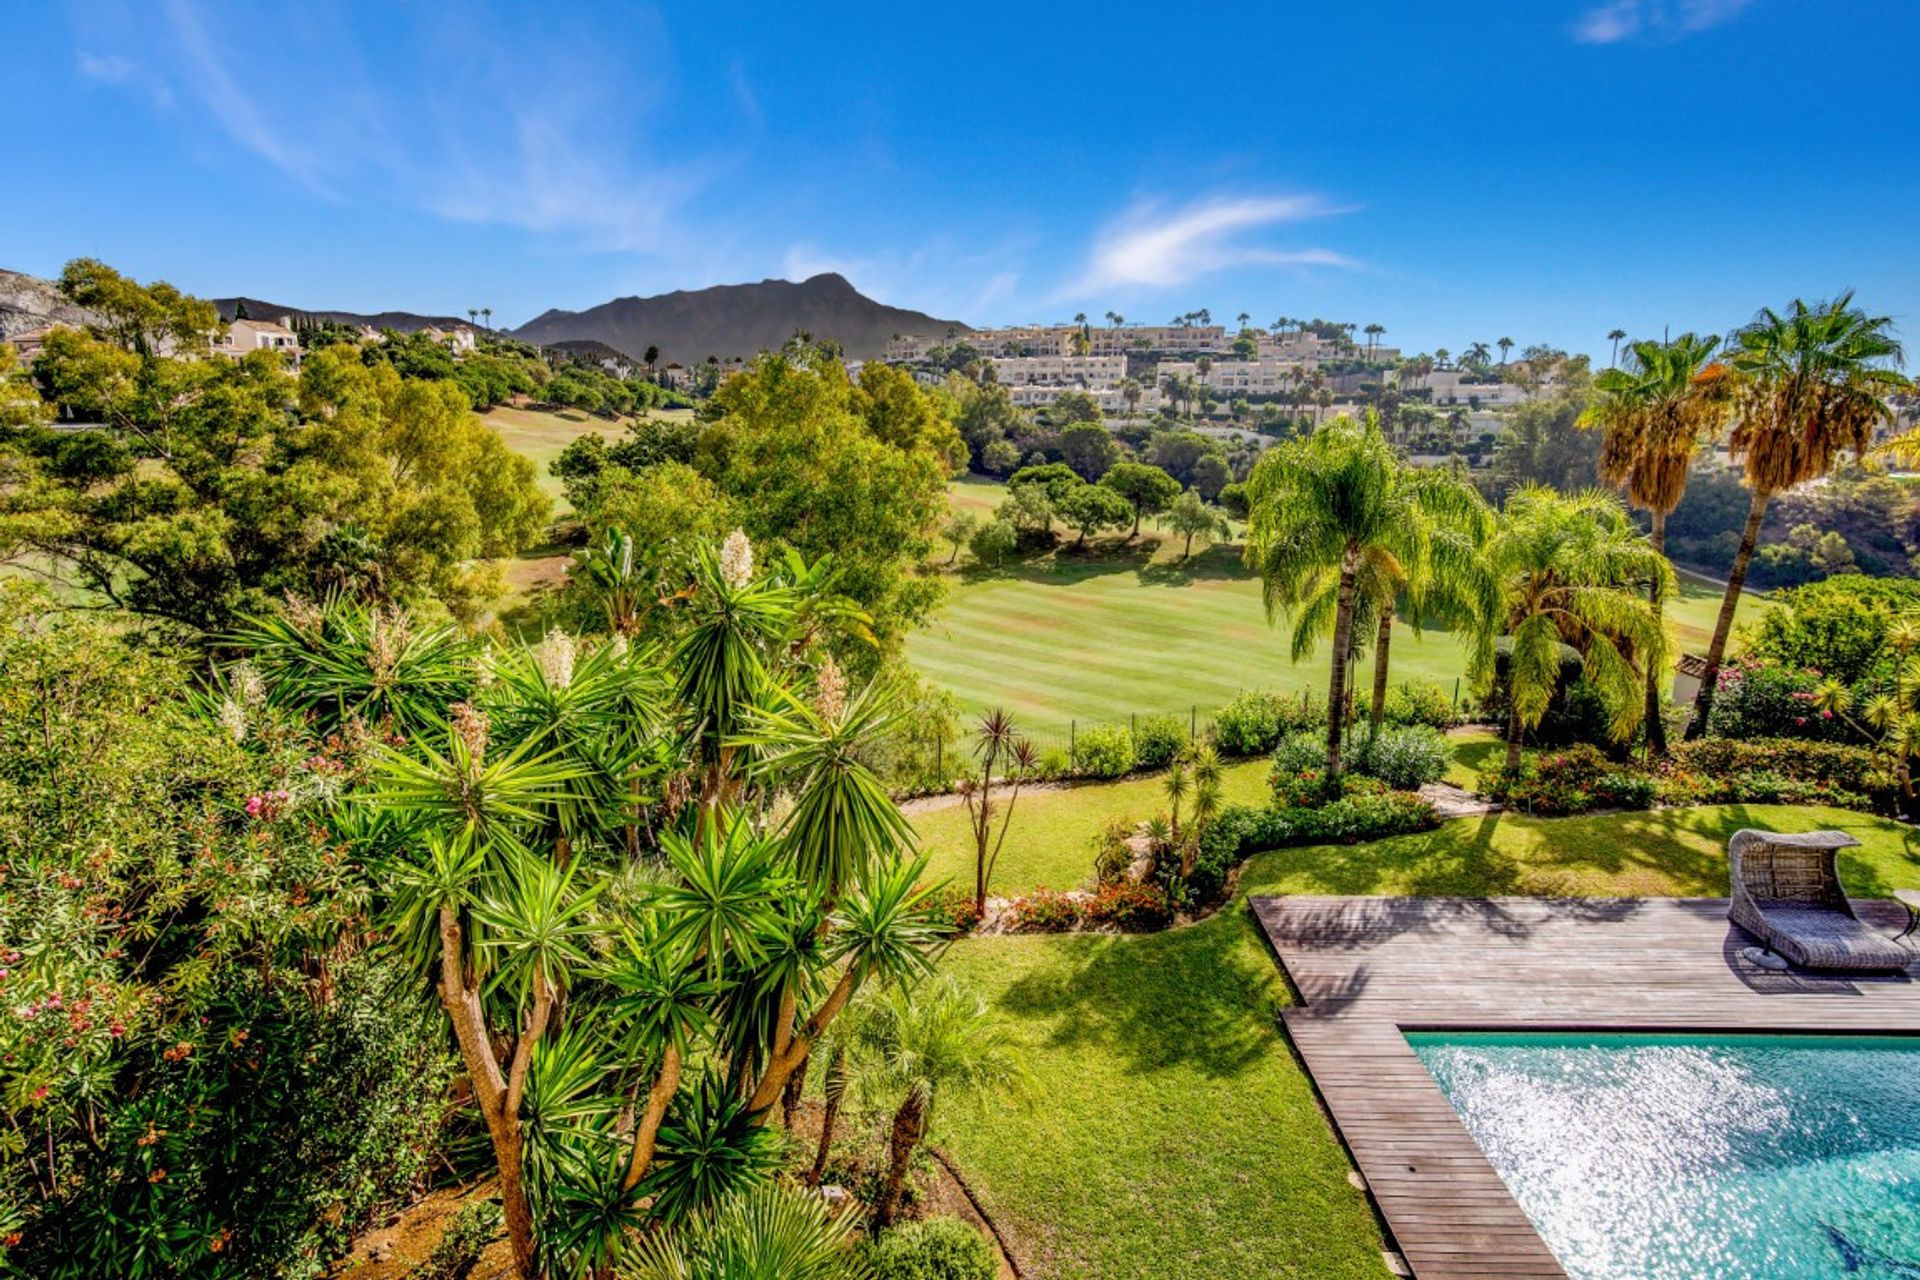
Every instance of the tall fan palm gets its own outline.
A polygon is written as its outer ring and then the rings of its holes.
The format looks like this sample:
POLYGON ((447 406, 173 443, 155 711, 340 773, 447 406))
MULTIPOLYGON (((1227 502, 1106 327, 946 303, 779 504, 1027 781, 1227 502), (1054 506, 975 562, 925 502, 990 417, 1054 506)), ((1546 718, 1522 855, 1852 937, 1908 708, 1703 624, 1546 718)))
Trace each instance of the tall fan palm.
POLYGON ((1344 690, 1362 579, 1373 575, 1384 581, 1424 580, 1431 569, 1435 526, 1467 518, 1472 506, 1460 487, 1429 482, 1399 460, 1382 437, 1375 417, 1362 424, 1341 417, 1308 437, 1280 445, 1264 455, 1248 481, 1250 510, 1245 562, 1262 577, 1264 603, 1270 619, 1286 614, 1294 624, 1290 656, 1297 662, 1309 655, 1322 637, 1331 634, 1333 648, 1328 688, 1327 768, 1330 779, 1340 772, 1345 710, 1344 690))
MULTIPOLYGON (((1666 520, 1684 495, 1690 467, 1702 441, 1716 433, 1726 414, 1728 382, 1725 366, 1713 362, 1718 343, 1714 338, 1686 333, 1666 344, 1649 340, 1629 344, 1627 366, 1605 370, 1594 379, 1595 398, 1582 417, 1582 425, 1603 431, 1599 467, 1606 482, 1624 487, 1629 502, 1651 513, 1651 546, 1664 555, 1666 520)), ((1648 748, 1656 755, 1666 754, 1660 690, 1663 671, 1650 663, 1645 674, 1645 720, 1648 748)), ((1662 614, 1659 576, 1649 580, 1649 602, 1657 621, 1662 614)))
POLYGON ((1616 738, 1625 738, 1641 720, 1640 666, 1662 662, 1668 647, 1658 616, 1636 588, 1650 577, 1660 578, 1662 590, 1672 589, 1672 568, 1635 527, 1620 500, 1600 491, 1567 496, 1542 486, 1527 486, 1513 493, 1484 555, 1498 589, 1498 609, 1485 622, 1479 638, 1484 646, 1500 631, 1510 637, 1510 713, 1506 759, 1509 770, 1519 765, 1523 733, 1540 722, 1553 697, 1559 677, 1562 645, 1570 645, 1583 654, 1586 678, 1598 692, 1616 738))
POLYGON ((1911 385, 1895 369, 1904 356, 1889 317, 1873 317, 1854 305, 1850 291, 1829 302, 1810 305, 1796 298, 1783 316, 1768 308, 1733 336, 1727 358, 1734 375, 1735 426, 1729 441, 1732 458, 1742 463, 1751 498, 1749 512, 1711 640, 1689 737, 1701 736, 1708 728, 1720 669, 1735 611, 1768 506, 1773 495, 1827 474, 1845 448, 1864 453, 1876 426, 1894 417, 1888 398, 1911 385))

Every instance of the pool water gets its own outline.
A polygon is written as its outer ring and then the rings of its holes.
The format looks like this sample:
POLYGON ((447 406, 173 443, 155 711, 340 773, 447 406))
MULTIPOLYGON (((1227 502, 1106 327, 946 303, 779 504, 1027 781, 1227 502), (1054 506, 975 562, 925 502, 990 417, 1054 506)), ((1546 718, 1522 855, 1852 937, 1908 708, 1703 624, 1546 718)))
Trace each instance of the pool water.
POLYGON ((1827 1280, 1920 1280, 1920 1038, 1409 1033, 1408 1041, 1573 1280, 1827 1280))

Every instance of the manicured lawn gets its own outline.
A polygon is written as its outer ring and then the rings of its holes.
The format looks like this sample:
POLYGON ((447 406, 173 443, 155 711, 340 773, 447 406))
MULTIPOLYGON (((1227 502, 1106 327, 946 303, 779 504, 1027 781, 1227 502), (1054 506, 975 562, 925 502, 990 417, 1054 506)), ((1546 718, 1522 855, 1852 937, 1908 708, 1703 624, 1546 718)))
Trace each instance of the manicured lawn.
MULTIPOLYGON (((1012 895, 1041 886, 1057 889, 1084 888, 1093 876, 1092 840, 1110 817, 1143 820, 1166 809, 1162 773, 1110 783, 1087 783, 1023 792, 1014 805, 1011 824, 994 873, 994 891, 1012 895)), ((970 887, 973 882, 974 851, 965 808, 953 805, 914 815, 913 821, 930 856, 929 875, 970 887)), ((1223 803, 1259 804, 1267 799, 1267 760, 1237 762, 1223 770, 1223 803)))
MULTIPOLYGON (((1206 717, 1242 689, 1266 687, 1324 693, 1327 651, 1297 666, 1289 661, 1286 633, 1267 624, 1257 582, 1240 566, 1238 546, 1219 546, 1181 562, 1178 543, 1148 528, 1134 544, 1108 537, 1090 554, 1068 548, 997 572, 969 569, 964 555, 940 613, 908 642, 909 659, 930 679, 955 693, 968 712, 1001 705, 1033 729, 1063 734, 1069 721, 1093 722, 1166 712, 1206 717)), ((1452 690, 1465 665, 1460 647, 1447 632, 1416 633, 1404 627, 1395 632, 1393 678, 1432 681, 1452 690)), ((1685 651, 1705 648, 1721 593, 1699 579, 1682 578, 1680 597, 1668 605, 1676 639, 1685 651)), ((997 501, 997 486, 971 480, 954 485, 956 508, 980 510, 997 501)), ((1744 625, 1756 620, 1764 604, 1749 594, 1736 617, 1744 625)))
POLYGON ((1243 913, 1236 911, 1191 928, 1141 938, 1086 935, 976 939, 951 949, 944 966, 983 991, 1018 1042, 1043 1091, 1032 1107, 973 1117, 937 1115, 938 1135, 1003 1230, 1010 1232, 1025 1274, 1044 1277, 1216 1280, 1285 1276, 1330 1280, 1376 1280, 1384 1275, 1379 1234, 1362 1195, 1345 1181, 1349 1165, 1272 1019, 1286 995, 1275 966, 1243 913))
MULTIPOLYGON (((615 421, 573 410, 551 411, 527 409, 504 405, 482 412, 481 419, 496 429, 508 446, 530 458, 536 465, 540 486, 558 502, 562 493, 560 482, 549 473, 549 465, 570 442, 588 432, 598 432, 612 444, 624 435, 624 421, 615 421)), ((691 416, 691 411, 683 409, 656 410, 651 413, 659 418, 682 418, 691 416)))
POLYGON ((1850 893, 1882 897, 1899 887, 1920 887, 1920 831, 1869 815, 1817 806, 1727 805, 1554 819, 1504 815, 1454 820, 1431 832, 1357 845, 1278 850, 1253 857, 1242 876, 1242 889, 1257 894, 1619 896, 1725 896, 1727 888, 1726 842, 1743 826, 1792 832, 1832 827, 1855 834, 1863 846, 1841 853, 1841 873, 1850 893))
POLYGON ((1484 730, 1451 734, 1449 740, 1452 750, 1452 757, 1444 781, 1470 791, 1477 789, 1481 772, 1499 768, 1504 762, 1505 741, 1496 734, 1484 730))
MULTIPOLYGON (((1378 1232, 1359 1195, 1345 1181, 1347 1165, 1273 1019, 1288 996, 1240 900, 1209 921, 1154 936, 977 937, 954 945, 946 964, 985 994, 1042 1082, 1043 1097, 1032 1109, 940 1118, 939 1134, 1029 1270, 1044 1277, 1190 1277, 1199 1280, 1275 1275, 1326 1280, 1381 1275, 1378 1232)), ((1920 840, 1907 828, 1868 816, 1813 807, 1722 806, 1572 819, 1466 818, 1427 834, 1364 845, 1278 851, 1254 857, 1243 876, 1242 893, 1724 895, 1726 838, 1743 825, 1802 831, 1828 825, 1853 832, 1864 845, 1842 856, 1848 887, 1866 896, 1920 883, 1920 840)))

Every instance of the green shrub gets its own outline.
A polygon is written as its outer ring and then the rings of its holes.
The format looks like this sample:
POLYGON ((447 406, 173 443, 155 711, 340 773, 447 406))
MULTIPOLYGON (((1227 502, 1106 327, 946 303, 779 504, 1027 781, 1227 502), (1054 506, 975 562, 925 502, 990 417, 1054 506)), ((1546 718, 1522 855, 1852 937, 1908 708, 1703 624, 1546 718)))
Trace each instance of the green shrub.
POLYGON ((1675 744, 1657 782, 1660 798, 1671 804, 1746 803, 1814 803, 1893 814, 1898 810, 1898 780, 1863 746, 1778 738, 1751 740, 1708 738, 1675 744))
POLYGON ((1584 744, 1523 760, 1515 770, 1501 769, 1490 775, 1483 787, 1489 795, 1512 808, 1534 815, 1555 816, 1585 813, 1596 808, 1641 809, 1650 807, 1658 793, 1657 782, 1646 774, 1615 765, 1593 746, 1584 744))
POLYGON ((968 546, 976 561, 986 566, 998 566, 1012 556, 1018 545, 1019 533, 1012 521, 1003 516, 998 516, 975 531, 969 540, 968 546))
POLYGON ((981 916, 972 890, 953 883, 935 894, 931 901, 931 909, 936 918, 955 935, 963 935, 970 932, 980 922, 981 916))
POLYGON ((1139 722, 1134 738, 1135 753, 1139 766, 1147 768, 1163 768, 1170 764, 1186 745, 1188 737, 1188 726, 1180 717, 1172 715, 1149 716, 1139 722))
POLYGON ((1406 683, 1388 690, 1383 711, 1385 723, 1400 726, 1421 725, 1444 730, 1460 723, 1462 718, 1449 691, 1436 683, 1423 681, 1406 683))
POLYGON ((1215 714, 1214 734, 1221 753, 1231 756, 1253 756, 1271 751, 1287 731, 1325 723, 1324 710, 1304 696, 1291 697, 1272 690, 1256 690, 1240 693, 1215 714))
POLYGON ((1099 778, 1118 778, 1134 768, 1136 756, 1133 736, 1123 724, 1087 727, 1077 733, 1073 753, 1074 770, 1077 774, 1099 778))
POLYGON ((1233 867, 1253 853, 1297 845, 1357 842, 1428 830, 1439 824, 1433 805, 1410 792, 1388 791, 1378 780, 1348 777, 1342 779, 1345 795, 1316 807, 1274 807, 1226 806, 1200 834, 1196 859, 1184 885, 1197 906, 1219 900, 1233 867))
POLYGON ((1305 730, 1288 734, 1274 746, 1271 777, 1296 775, 1311 770, 1324 770, 1327 752, 1324 732, 1305 730))
POLYGON ((1048 780, 1062 778, 1070 775, 1073 771, 1073 760, 1066 750, 1055 748, 1042 752, 1032 775, 1041 780, 1048 780))
POLYGON ((1081 900, 1068 893, 1048 889, 1041 887, 1022 897, 1014 899, 1010 905, 1013 928, 1033 932, 1062 932, 1072 930, 1081 922, 1083 911, 1081 900))
POLYGON ((1124 818, 1115 817, 1109 819, 1095 835, 1092 842, 1097 883, 1103 886, 1123 880, 1134 860, 1135 853, 1131 840, 1135 832, 1135 824, 1124 818))
POLYGON ((1444 735, 1425 724, 1400 728, 1384 728, 1359 740, 1352 756, 1352 768, 1369 776, 1379 778, 1393 789, 1411 791, 1445 776, 1451 757, 1451 749, 1444 735))
POLYGON ((1123 931, 1138 932, 1165 928, 1172 918, 1173 909, 1167 889, 1158 884, 1143 884, 1130 881, 1117 881, 1102 886, 1086 907, 1086 918, 1094 923, 1111 925, 1123 931))
POLYGON ((1749 656, 1723 667, 1717 683, 1710 730, 1713 737, 1740 740, 1780 738, 1844 741, 1857 737, 1845 721, 1812 705, 1822 679, 1810 672, 1749 656))
POLYGON ((991 1243, 970 1224, 954 1217, 936 1217, 893 1227, 866 1248, 866 1259, 875 1280, 992 1280, 998 1273, 998 1259, 991 1243))

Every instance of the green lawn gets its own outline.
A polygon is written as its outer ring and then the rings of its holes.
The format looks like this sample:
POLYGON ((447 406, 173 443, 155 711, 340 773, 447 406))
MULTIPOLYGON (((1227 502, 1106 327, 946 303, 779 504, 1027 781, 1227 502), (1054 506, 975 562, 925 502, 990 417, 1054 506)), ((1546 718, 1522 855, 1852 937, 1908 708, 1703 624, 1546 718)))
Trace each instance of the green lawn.
MULTIPOLYGON (((1346 1183, 1347 1165, 1273 1019, 1287 998, 1276 967, 1245 912, 1244 897, 1208 921, 1153 936, 978 937, 955 944, 946 964, 985 994, 1042 1082, 1043 1096, 1033 1109, 940 1118, 938 1135, 966 1170, 971 1184, 1035 1276, 1219 1280, 1256 1275, 1325 1280, 1382 1276, 1379 1233, 1360 1195, 1346 1183)), ((1725 841, 1740 826, 1848 829, 1864 843, 1841 858, 1849 888, 1868 896, 1920 882, 1920 840, 1906 827, 1858 814, 1812 807, 1722 806, 1572 819, 1490 818, 1457 820, 1435 832, 1366 845, 1277 851, 1252 858, 1243 876, 1243 893, 1434 894, 1562 893, 1719 895, 1725 893, 1725 841)), ((1131 812, 1130 783, 1108 788, 1113 812, 1131 812)), ((1073 802, 1097 821, 1090 787, 1073 802)))
MULTIPOLYGON (((963 569, 952 575, 950 596, 931 624, 909 638, 909 659, 930 680, 956 694, 968 712, 1000 705, 1030 727, 1062 734, 1069 721, 1092 722, 1160 712, 1207 715, 1244 688, 1325 689, 1326 652, 1297 666, 1289 661, 1286 635, 1266 622, 1258 585, 1240 566, 1238 546, 1219 546, 1181 562, 1178 543, 1148 529, 1132 545, 1109 537, 1093 555, 1066 549, 998 572, 963 569)), ((1393 652, 1394 679, 1434 681, 1451 690, 1464 667, 1460 648, 1449 633, 1396 631, 1393 652)), ((1720 602, 1720 591, 1697 578, 1683 577, 1679 599, 1668 603, 1676 638, 1685 650, 1704 649, 1720 602)), ((1000 486, 970 478, 953 486, 955 508, 981 510, 993 504, 1000 486)), ((1742 625, 1756 621, 1763 603, 1749 594, 1736 617, 1742 625)))
MULTIPOLYGON (((549 465, 570 442, 589 432, 599 432, 612 444, 624 435, 624 423, 573 410, 547 411, 501 405, 480 413, 482 420, 495 428, 509 447, 528 457, 535 463, 540 487, 558 502, 562 494, 561 483, 549 473, 549 465)), ((653 416, 667 418, 691 416, 691 411, 683 409, 651 410, 653 416)))
MULTIPOLYGON (((1110 783, 1086 783, 1026 792, 1016 800, 994 877, 995 890, 1014 893, 1041 886, 1057 889, 1086 887, 1093 875, 1092 839, 1110 817, 1145 819, 1166 809, 1162 773, 1110 783)), ((953 805, 912 817, 930 858, 929 875, 972 885, 974 852, 965 808, 953 805)), ((1223 770, 1223 803, 1262 804, 1267 796, 1267 760, 1234 763, 1223 770)))

